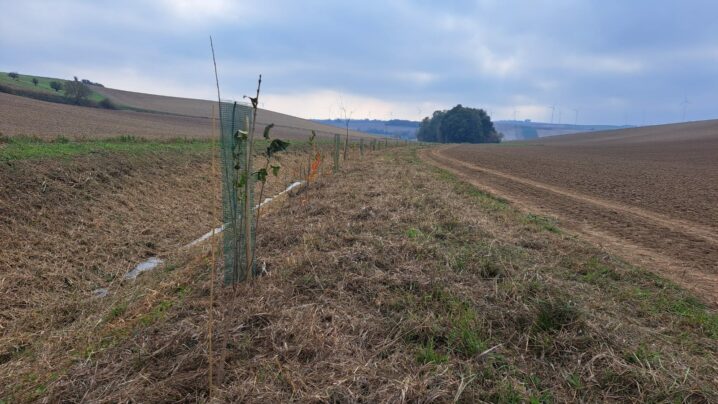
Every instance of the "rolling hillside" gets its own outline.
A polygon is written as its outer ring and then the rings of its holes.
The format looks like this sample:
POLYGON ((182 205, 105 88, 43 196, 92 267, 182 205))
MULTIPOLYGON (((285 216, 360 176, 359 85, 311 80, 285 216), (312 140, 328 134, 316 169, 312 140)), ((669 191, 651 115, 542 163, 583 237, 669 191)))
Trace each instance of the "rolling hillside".
MULTIPOLYGON (((110 99, 117 104, 140 110, 159 112, 198 118, 210 118, 212 111, 212 105, 217 103, 214 101, 149 94, 92 86, 94 91, 110 99)), ((321 124, 289 115, 264 109, 258 109, 257 123, 262 127, 273 122, 277 128, 288 134, 294 134, 298 136, 303 136, 310 130, 315 130, 318 134, 330 135, 334 133, 346 133, 333 126, 321 124)), ((350 136, 366 136, 366 134, 355 131, 350 131, 350 136)))
MULTIPOLYGON (((32 76, 21 75, 17 82, 4 75, 1 83, 13 91, 21 90, 17 95, 0 92, 0 133, 11 136, 35 136, 43 138, 62 136, 70 138, 106 137, 129 135, 151 138, 177 137, 200 138, 211 136, 211 117, 213 101, 165 96, 125 91, 92 85, 91 99, 96 100, 109 99, 120 109, 114 110, 85 107, 33 99, 35 92, 41 100, 47 97, 62 97, 49 90, 49 83, 53 78, 39 77, 39 84, 36 88, 31 82, 32 76)), ((314 129, 320 137, 330 138, 335 133, 345 134, 344 130, 277 112, 259 109, 257 121, 259 130, 263 130, 264 125, 275 123, 274 135, 290 139, 306 139, 314 129)), ((354 138, 371 136, 357 131, 350 131, 350 136, 354 138)))

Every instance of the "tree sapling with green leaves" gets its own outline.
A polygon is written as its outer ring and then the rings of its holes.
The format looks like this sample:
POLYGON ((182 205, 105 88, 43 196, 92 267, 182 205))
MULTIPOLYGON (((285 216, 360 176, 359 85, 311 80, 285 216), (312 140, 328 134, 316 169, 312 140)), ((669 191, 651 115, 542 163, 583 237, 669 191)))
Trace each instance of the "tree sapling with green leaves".
POLYGON ((278 153, 288 149, 289 143, 280 139, 272 139, 271 142, 269 134, 271 130, 274 126, 274 124, 270 124, 265 127, 263 135, 264 139, 270 142, 264 153, 264 156, 266 160, 265 166, 255 173, 257 180, 261 182, 259 202, 257 207, 255 229, 255 234, 258 227, 260 212, 264 189, 270 169, 273 176, 277 177, 281 166, 279 165, 270 165, 273 157, 278 153))

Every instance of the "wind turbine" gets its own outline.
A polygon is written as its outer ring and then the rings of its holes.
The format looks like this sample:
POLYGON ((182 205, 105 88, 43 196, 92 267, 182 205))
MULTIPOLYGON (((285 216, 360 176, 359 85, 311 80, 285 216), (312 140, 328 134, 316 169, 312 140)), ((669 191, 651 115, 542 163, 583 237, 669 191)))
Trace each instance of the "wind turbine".
POLYGON ((575 113, 575 121, 574 125, 577 125, 578 119, 579 109, 573 109, 573 110, 575 113))
POLYGON ((554 104, 550 107, 551 109, 551 124, 555 123, 554 122, 554 115, 556 107, 556 105, 554 104))
POLYGON ((682 107, 682 122, 685 122, 686 120, 686 115, 687 105, 690 104, 690 103, 686 96, 684 96, 684 98, 680 103, 682 107))

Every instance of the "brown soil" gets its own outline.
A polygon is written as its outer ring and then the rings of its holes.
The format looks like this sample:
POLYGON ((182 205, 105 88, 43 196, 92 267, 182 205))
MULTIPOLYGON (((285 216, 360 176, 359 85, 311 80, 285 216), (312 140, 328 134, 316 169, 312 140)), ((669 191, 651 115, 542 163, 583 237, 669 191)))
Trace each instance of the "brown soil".
MULTIPOLYGON (((144 110, 155 111, 197 117, 211 117, 212 106, 216 101, 165 96, 127 91, 108 88, 93 87, 93 90, 109 98, 118 104, 144 110)), ((319 134, 326 135, 336 133, 345 134, 341 128, 321 124, 274 111, 258 109, 257 122, 262 128, 269 123, 274 123, 277 129, 304 134, 311 130, 315 130, 319 134)), ((360 132, 350 131, 350 137, 365 137, 370 136, 360 132)))
MULTIPOLYGON (((0 93, 0 133, 10 136, 20 135, 53 138, 59 136, 70 138, 92 138, 113 137, 127 135, 146 138, 209 138, 211 134, 211 102, 198 100, 185 100, 190 102, 197 101, 204 112, 196 115, 185 115, 172 112, 176 107, 181 112, 188 112, 181 108, 185 102, 173 103, 164 99, 173 98, 149 95, 143 95, 152 99, 166 100, 166 106, 156 113, 119 110, 107 110, 46 102, 29 98, 0 93)), ((261 111, 258 117, 258 130, 264 130, 264 123, 276 123, 272 135, 279 138, 305 140, 311 135, 310 130, 315 129, 319 137, 332 138, 334 133, 345 133, 341 129, 320 125, 298 118, 269 111, 261 111)), ((358 132, 350 132, 350 136, 355 139, 360 137, 375 138, 358 132)), ((141 100, 143 94, 131 93, 141 100)), ((139 101, 140 106, 145 105, 139 101)))
POLYGON ((528 209, 558 217, 568 226, 612 246, 638 263, 646 264, 687 287, 697 290, 710 301, 715 302, 718 296, 718 204, 714 203, 718 196, 718 166, 714 157, 718 154, 718 123, 714 121, 671 126, 561 137, 528 143, 497 146, 453 145, 429 152, 424 155, 436 164, 449 169, 475 184, 519 203, 528 209))
POLYGON ((43 138, 53 138, 61 135, 70 138, 97 138, 127 135, 150 138, 197 137, 209 137, 211 133, 211 122, 210 118, 189 117, 115 110, 107 110, 46 102, 23 97, 0 93, 0 132, 8 136, 18 135, 35 136, 43 138))

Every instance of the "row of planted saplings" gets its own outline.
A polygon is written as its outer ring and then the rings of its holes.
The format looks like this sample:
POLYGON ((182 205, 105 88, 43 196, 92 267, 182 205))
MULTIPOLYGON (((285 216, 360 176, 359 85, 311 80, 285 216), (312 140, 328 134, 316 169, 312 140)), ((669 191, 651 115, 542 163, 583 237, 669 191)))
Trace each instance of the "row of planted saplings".
POLYGON ((400 144, 398 141, 385 138, 381 139, 369 139, 361 138, 351 141, 347 135, 342 140, 342 135, 335 133, 330 147, 325 143, 322 152, 322 147, 317 145, 316 138, 316 132, 312 130, 309 139, 309 158, 307 164, 300 164, 299 171, 299 177, 304 179, 308 182, 313 181, 319 173, 322 163, 327 155, 332 155, 332 168, 331 173, 335 174, 340 171, 341 161, 347 161, 351 156, 353 151, 363 158, 366 152, 375 151, 397 146, 400 144))
MULTIPOLYGON (((256 97, 251 98, 251 110, 236 103, 230 104, 220 102, 222 174, 224 283, 237 288, 237 283, 253 279, 260 275, 263 270, 257 264, 255 249, 256 234, 262 208, 261 204, 255 207, 255 186, 258 185, 260 203, 263 199, 265 186, 270 176, 277 176, 281 167, 277 161, 276 156, 288 149, 289 143, 280 139, 271 139, 272 124, 265 126, 263 133, 265 148, 259 155, 264 161, 257 170, 253 164, 255 137, 255 126, 259 93, 259 85, 256 97)), ((340 157, 343 141, 343 161, 349 160, 351 150, 363 157, 367 153, 399 145, 399 143, 388 139, 373 139, 361 138, 350 144, 348 133, 343 138, 338 133, 334 135, 333 143, 318 144, 316 134, 313 130, 309 139, 309 154, 306 163, 300 174, 308 183, 316 179, 325 156, 332 154, 333 160, 332 174, 337 174, 340 170, 340 157)), ((212 343, 213 317, 211 309, 208 321, 208 345, 210 393, 213 385, 213 354, 212 343)), ((214 282, 212 282, 210 297, 210 308, 214 303, 214 282)), ((221 350, 225 353, 228 328, 226 328, 221 350)), ((215 279, 214 251, 211 279, 215 279)), ((223 374, 224 361, 220 361, 219 374, 223 374)))
MULTIPOLYGON (((286 150, 290 144, 280 139, 271 139, 270 134, 275 124, 269 124, 264 128, 263 137, 267 147, 261 154, 264 161, 263 166, 255 171, 252 160, 254 155, 255 127, 259 90, 254 98, 249 97, 252 103, 251 110, 247 111, 247 107, 236 103, 220 105, 220 118, 222 125, 223 205, 225 229, 224 238, 224 255, 225 261, 224 276, 225 284, 234 284, 254 277, 259 274, 255 258, 255 237, 259 223, 261 204, 255 208, 255 184, 259 183, 259 202, 263 200, 265 186, 269 177, 278 175, 281 166, 276 162, 276 155, 286 150)), ((368 152, 375 151, 397 146, 402 143, 387 138, 379 139, 360 138, 350 143, 349 132, 345 135, 335 134, 330 151, 327 143, 318 144, 316 132, 312 130, 309 139, 309 154, 306 164, 300 163, 299 175, 308 183, 316 179, 325 157, 331 152, 333 160, 332 175, 340 172, 340 158, 343 153, 343 161, 349 160, 351 148, 362 157, 368 152)))

